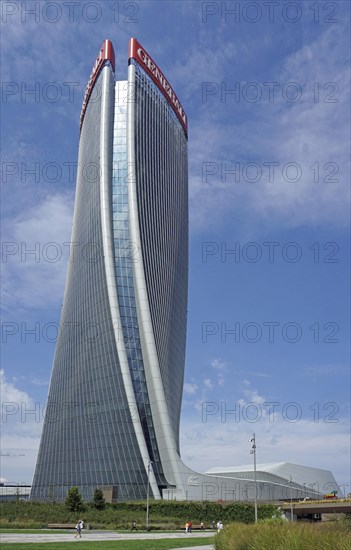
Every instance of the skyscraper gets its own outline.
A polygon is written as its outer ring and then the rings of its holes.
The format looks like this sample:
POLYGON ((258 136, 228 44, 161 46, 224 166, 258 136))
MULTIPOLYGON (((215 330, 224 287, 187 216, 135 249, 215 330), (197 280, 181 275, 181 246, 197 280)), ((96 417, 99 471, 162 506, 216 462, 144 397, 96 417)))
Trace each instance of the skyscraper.
POLYGON ((106 39, 98 55, 87 87, 81 114, 77 184, 72 239, 73 246, 68 271, 60 325, 61 329, 56 348, 46 414, 31 497, 44 498, 51 490, 64 495, 69 486, 78 485, 85 496, 90 496, 96 486, 116 486, 119 499, 140 499, 146 496, 148 464, 152 463, 150 485, 154 497, 160 498, 162 489, 175 484, 172 473, 174 453, 179 453, 179 426, 184 366, 187 306, 188 238, 187 121, 184 111, 170 84, 149 55, 135 39, 130 39, 128 81, 115 81, 115 61, 112 43, 106 39))
MULTIPOLYGON (((203 499, 248 499, 252 490, 251 477, 196 474, 181 462, 179 446, 179 425, 184 372, 187 308, 188 270, 188 207, 187 116, 170 83, 151 57, 136 39, 130 39, 128 81, 115 81, 115 58, 112 44, 108 39, 104 42, 95 63, 88 83, 81 114, 77 181, 71 251, 60 323, 60 332, 56 347, 45 419, 31 494, 33 500, 64 499, 70 487, 77 486, 85 499, 91 499, 96 487, 109 487, 118 500, 145 499, 149 485, 152 498, 203 499)), ((261 498, 269 499, 279 484, 260 483, 261 498)))

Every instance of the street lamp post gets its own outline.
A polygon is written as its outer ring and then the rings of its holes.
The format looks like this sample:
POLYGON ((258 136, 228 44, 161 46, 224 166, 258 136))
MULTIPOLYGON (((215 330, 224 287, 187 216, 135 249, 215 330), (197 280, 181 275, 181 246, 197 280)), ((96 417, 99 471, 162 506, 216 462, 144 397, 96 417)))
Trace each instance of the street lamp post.
POLYGON ((319 486, 318 482, 314 482, 310 484, 311 489, 313 494, 313 498, 316 500, 319 493, 319 486), (317 490, 314 490, 314 485, 317 485, 317 490))
POLYGON ((347 498, 347 494, 346 487, 350 487, 348 486, 350 485, 345 483, 339 486, 343 489, 342 490, 343 498, 347 498))
POLYGON ((148 468, 147 489, 147 497, 146 516, 146 529, 148 532, 149 528, 149 493, 150 479, 150 475, 151 465, 153 464, 149 459, 148 468))
POLYGON ((255 432, 250 440, 251 444, 252 442, 252 447, 250 453, 251 454, 253 454, 254 464, 254 472, 255 492, 255 498, 254 502, 255 512, 255 523, 257 523, 258 519, 257 498, 257 492, 258 494, 257 487, 257 483, 256 462, 256 447, 255 432))
POLYGON ((290 506, 291 522, 293 522, 293 509, 292 492, 292 477, 290 474, 290 482, 289 480, 290 486, 290 506))

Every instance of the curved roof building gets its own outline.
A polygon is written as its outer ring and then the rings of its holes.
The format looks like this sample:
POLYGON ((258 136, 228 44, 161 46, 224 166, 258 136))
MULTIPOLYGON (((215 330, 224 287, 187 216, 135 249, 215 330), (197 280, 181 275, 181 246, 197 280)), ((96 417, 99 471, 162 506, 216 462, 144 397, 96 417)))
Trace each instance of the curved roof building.
MULTIPOLYGON (((281 462, 277 463, 258 464, 256 470, 256 476, 261 488, 266 484, 276 488, 278 494, 283 486, 291 488, 286 492, 285 498, 290 498, 290 489, 294 489, 295 498, 304 498, 307 496, 317 498, 320 496, 335 490, 338 491, 338 485, 331 471, 299 465, 287 462, 281 462)), ((227 467, 215 467, 206 471, 206 474, 228 478, 251 480, 251 484, 254 479, 254 473, 251 465, 243 465, 245 466, 227 467)))

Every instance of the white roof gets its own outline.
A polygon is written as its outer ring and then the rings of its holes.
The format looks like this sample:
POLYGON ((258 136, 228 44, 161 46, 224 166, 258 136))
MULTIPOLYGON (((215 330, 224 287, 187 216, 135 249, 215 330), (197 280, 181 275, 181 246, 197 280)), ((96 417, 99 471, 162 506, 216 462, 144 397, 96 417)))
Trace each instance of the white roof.
MULTIPOLYGON (((264 473, 273 475, 279 477, 284 481, 288 482, 291 480, 294 484, 307 485, 318 484, 318 492, 328 492, 337 486, 336 481, 331 471, 299 465, 287 462, 280 462, 276 463, 258 464, 256 467, 257 474, 264 473)), ((253 475, 253 464, 229 467, 217 467, 207 470, 206 474, 212 475, 219 474, 224 475, 229 474, 232 478, 234 473, 243 474, 251 478, 253 475)))

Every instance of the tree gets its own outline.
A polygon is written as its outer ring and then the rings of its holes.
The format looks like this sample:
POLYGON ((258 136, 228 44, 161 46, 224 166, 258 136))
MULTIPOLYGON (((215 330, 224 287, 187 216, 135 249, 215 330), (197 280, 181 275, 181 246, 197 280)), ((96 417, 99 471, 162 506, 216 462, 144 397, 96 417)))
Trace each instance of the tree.
POLYGON ((103 492, 100 488, 96 488, 94 492, 93 503, 94 508, 95 508, 99 510, 103 510, 105 508, 106 502, 104 497, 103 492))
POLYGON ((84 509, 84 505, 83 500, 79 492, 78 487, 73 487, 69 489, 67 499, 66 497, 65 503, 68 509, 73 512, 80 511, 84 509))
POLYGON ((55 486, 54 484, 50 484, 48 490, 48 499, 51 504, 54 504, 55 502, 55 486))

